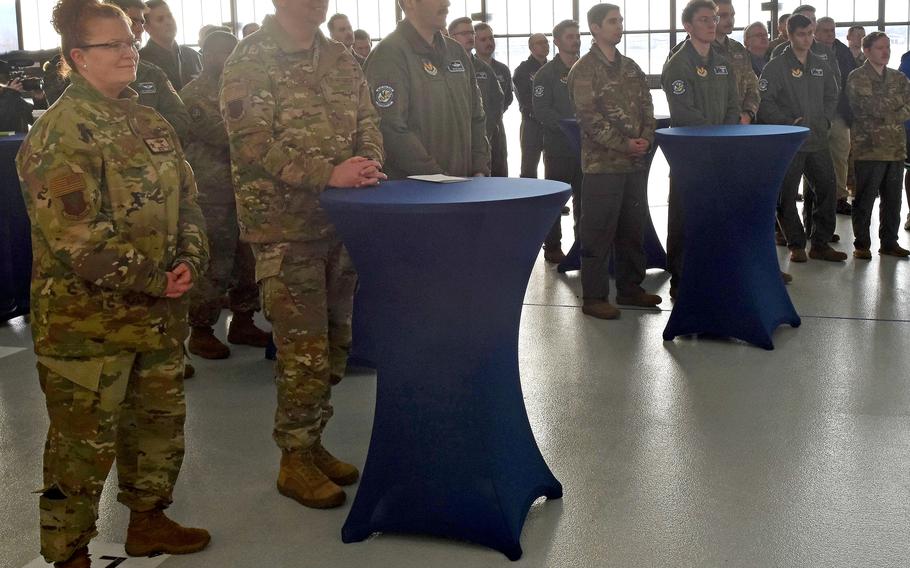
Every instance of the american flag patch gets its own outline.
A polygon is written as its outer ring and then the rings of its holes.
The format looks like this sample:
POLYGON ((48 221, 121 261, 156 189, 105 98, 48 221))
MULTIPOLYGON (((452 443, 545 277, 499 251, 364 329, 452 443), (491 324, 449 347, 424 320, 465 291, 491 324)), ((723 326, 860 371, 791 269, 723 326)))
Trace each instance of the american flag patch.
POLYGON ((51 196, 56 197, 60 197, 85 190, 86 186, 83 175, 75 173, 57 177, 50 180, 48 186, 51 196))

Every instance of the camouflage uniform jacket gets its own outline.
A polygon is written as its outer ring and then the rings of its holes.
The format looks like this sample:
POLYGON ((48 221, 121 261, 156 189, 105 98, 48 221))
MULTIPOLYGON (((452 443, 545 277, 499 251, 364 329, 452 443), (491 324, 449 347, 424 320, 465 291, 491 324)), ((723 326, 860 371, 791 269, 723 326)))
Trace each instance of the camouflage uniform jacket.
POLYGON ((854 120, 851 132, 854 160, 893 161, 904 161, 907 156, 904 122, 910 119, 910 80, 903 73, 885 67, 881 76, 877 72, 868 61, 851 73, 847 82, 847 94, 853 112, 854 120))
POLYGON ((633 60, 616 51, 616 61, 611 63, 600 49, 595 46, 574 65, 569 75, 569 90, 576 109, 576 113, 581 129, 582 167, 585 174, 618 173, 627 173, 647 170, 644 157, 633 157, 627 151, 627 144, 630 139, 643 138, 654 144, 656 124, 653 111, 653 104, 645 74, 633 60))
POLYGON ((568 77, 570 69, 563 61, 559 54, 539 69, 534 78, 533 87, 533 116, 544 126, 544 156, 550 158, 576 157, 576 152, 568 141, 559 124, 560 119, 575 118, 575 110, 569 95, 568 82, 568 77))
POLYGON ((204 74, 190 82, 180 93, 191 120, 191 128, 186 139, 186 151, 187 159, 194 171, 199 193, 197 201, 204 204, 225 205, 234 204, 235 200, 232 181, 229 139, 220 110, 220 78, 204 74))
POLYGON ((727 36, 725 43, 717 39, 711 44, 714 50, 729 61, 735 73, 738 95, 741 102, 741 111, 752 115, 753 122, 757 114, 760 100, 758 89, 758 78, 753 71, 751 54, 742 44, 727 36))
POLYGON ((807 54, 806 65, 802 64, 788 46, 783 54, 771 60, 764 69, 758 86, 762 97, 759 112, 759 121, 766 124, 793 125, 797 119, 803 118, 799 125, 810 128, 811 132, 801 148, 801 152, 812 152, 829 147, 828 136, 838 100, 838 91, 836 81, 829 67, 810 50, 807 54))
POLYGON ((137 94, 128 88, 120 99, 107 99, 76 74, 70 86, 56 104, 36 122, 17 155, 17 165, 32 226, 33 270, 31 291, 32 327, 36 354, 55 357, 99 357, 129 351, 155 350, 179 346, 187 335, 187 296, 177 300, 164 298, 167 282, 165 273, 181 262, 189 265, 196 279, 206 270, 208 254, 203 217, 195 201, 195 182, 174 130, 158 113, 137 103, 137 94))
POLYGON ((661 85, 667 96, 671 118, 671 125, 675 127, 732 124, 738 124, 740 120, 741 106, 738 94, 735 73, 726 59, 710 48, 707 60, 703 60, 690 41, 686 40, 681 48, 667 60, 663 68, 661 79, 661 85))
POLYGON ((381 127, 388 154, 386 173, 395 180, 409 175, 442 173, 458 176, 470 176, 477 173, 490 174, 491 150, 485 134, 486 127, 484 109, 471 58, 456 41, 437 33, 431 46, 424 40, 410 22, 405 19, 375 47, 367 61, 366 72, 381 120, 381 127))
POLYGON ((273 243, 315 240, 333 236, 334 229, 319 204, 320 195, 326 187, 335 166, 354 156, 362 156, 382 162, 383 145, 367 84, 359 66, 343 45, 317 34, 312 50, 300 50, 287 35, 273 16, 267 16, 260 31, 243 39, 227 61, 222 81, 221 110, 229 135, 235 196, 242 239, 254 243, 273 243))

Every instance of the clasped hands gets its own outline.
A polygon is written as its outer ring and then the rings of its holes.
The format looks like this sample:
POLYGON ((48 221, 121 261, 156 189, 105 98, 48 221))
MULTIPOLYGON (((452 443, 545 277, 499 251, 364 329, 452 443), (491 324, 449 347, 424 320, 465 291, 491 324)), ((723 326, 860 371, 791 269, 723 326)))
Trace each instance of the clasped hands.
POLYGON ((627 147, 626 152, 631 155, 637 157, 641 157, 646 155, 651 144, 645 138, 635 138, 627 140, 627 147))
POLYGON ((377 161, 359 156, 353 156, 334 167, 328 183, 328 187, 345 188, 362 188, 378 185, 381 180, 387 180, 388 176, 381 171, 381 164, 377 161))

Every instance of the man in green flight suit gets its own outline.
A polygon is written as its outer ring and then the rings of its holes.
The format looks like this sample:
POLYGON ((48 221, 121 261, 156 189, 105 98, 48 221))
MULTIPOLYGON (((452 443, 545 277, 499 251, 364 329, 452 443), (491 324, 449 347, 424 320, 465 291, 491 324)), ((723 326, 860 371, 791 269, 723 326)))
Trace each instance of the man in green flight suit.
POLYGON ((485 115, 472 61, 460 44, 442 34, 448 12, 449 0, 398 0, 405 17, 396 29, 377 45, 366 62, 365 71, 380 118, 380 125, 387 153, 385 169, 390 178, 399 179, 412 175, 441 173, 456 176, 488 176, 490 172, 490 148, 486 135, 485 115))

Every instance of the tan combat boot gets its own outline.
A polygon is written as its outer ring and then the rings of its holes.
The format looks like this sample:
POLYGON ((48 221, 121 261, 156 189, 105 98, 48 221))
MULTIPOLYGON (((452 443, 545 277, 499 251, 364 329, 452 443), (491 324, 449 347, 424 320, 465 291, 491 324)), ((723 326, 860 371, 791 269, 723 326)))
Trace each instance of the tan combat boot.
POLYGON ((253 316, 252 312, 244 312, 240 313, 234 313, 229 329, 227 338, 229 343, 264 348, 268 345, 270 334, 256 327, 253 321, 253 316))
POLYGON ((620 310, 610 303, 603 301, 593 301, 591 302, 585 302, 582 307, 582 311, 584 314, 595 318, 609 320, 620 318, 620 310))
POLYGON ((64 561, 54 562, 54 568, 91 568, 91 562, 87 547, 82 547, 73 553, 73 554, 68 560, 64 561))
POLYGON ((338 507, 344 503, 346 496, 343 490, 323 473, 317 466, 310 450, 290 452, 283 449, 277 485, 278 491, 283 495, 295 500, 305 506, 318 509, 324 509, 338 507))
POLYGON ((160 508, 142 512, 131 511, 125 547, 127 554, 131 556, 148 556, 156 553, 175 554, 189 554, 203 550, 208 544, 211 538, 209 533, 203 529, 184 527, 169 519, 160 508))
POLYGON ((230 355, 230 349, 215 337, 214 333, 211 327, 193 327, 189 338, 188 347, 189 352, 206 359, 227 359, 230 355))
POLYGON ((359 470, 354 466, 337 459, 322 446, 321 442, 317 442, 311 450, 314 462, 319 469, 332 481, 336 484, 342 486, 353 485, 359 478, 359 470))

